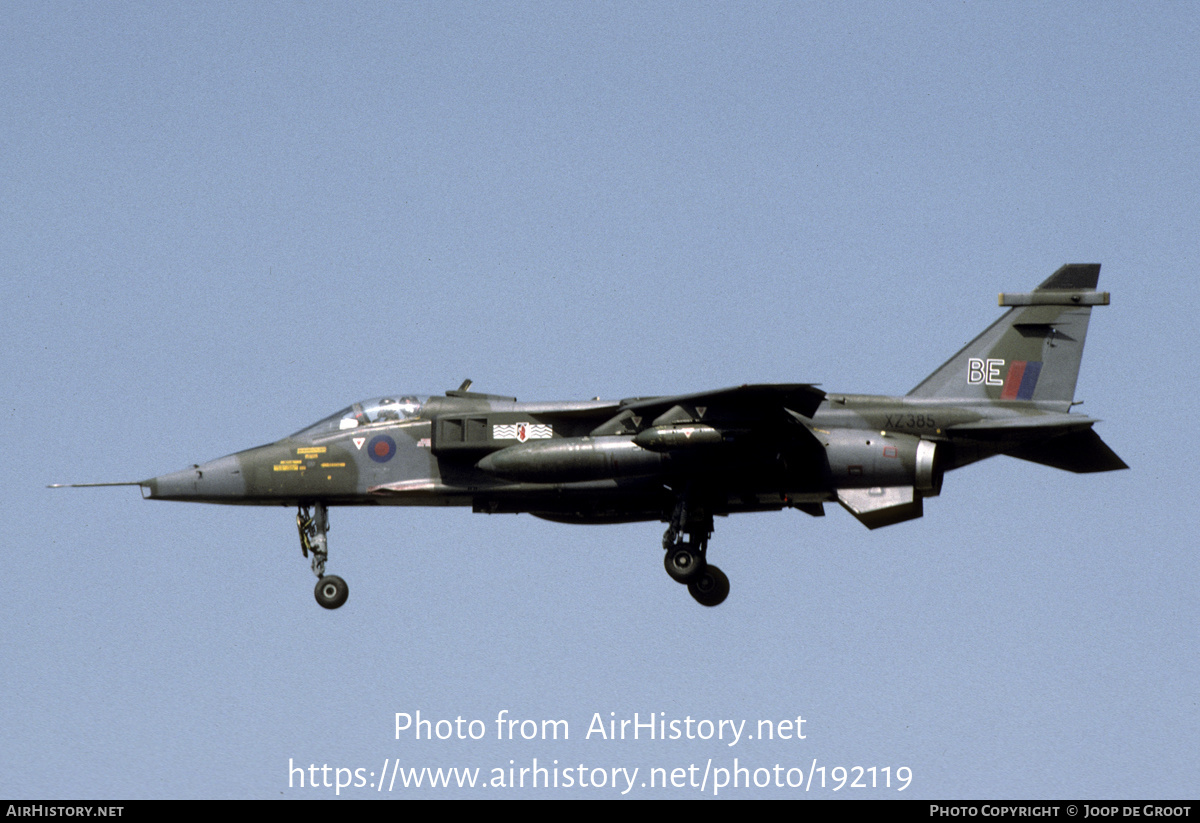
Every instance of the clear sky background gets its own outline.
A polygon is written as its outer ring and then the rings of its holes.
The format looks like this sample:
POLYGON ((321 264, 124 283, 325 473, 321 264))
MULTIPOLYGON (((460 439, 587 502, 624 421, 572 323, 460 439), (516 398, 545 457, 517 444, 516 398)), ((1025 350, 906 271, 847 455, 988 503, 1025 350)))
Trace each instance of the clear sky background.
MULTIPOLYGON (((519 768, 640 769, 630 797, 698 797, 699 788, 650 788, 648 770, 713 769, 825 768, 912 769, 909 789, 726 789, 726 797, 1196 798, 1200 784, 1198 654, 1196 285, 1200 186, 1200 8, 1190 3, 5 4, 0 14, 0 296, 3 300, 4 586, 0 624, 0 797, 332 797, 333 789, 300 787, 288 763, 381 771, 385 761, 411 767, 519 768), (356 400, 396 392, 439 393, 472 377, 476 390, 544 401, 682 393, 752 382, 818 382, 829 391, 904 394, 997 316, 996 292, 1030 290, 1065 262, 1098 262, 1113 305, 1095 310, 1076 398, 1132 470, 1087 477, 1000 457, 952 473, 922 519, 870 533, 836 505, 820 520, 794 511, 719 519, 709 553, 733 581, 726 604, 704 610, 662 571, 661 524, 578 527, 456 509, 333 509, 330 570, 349 581, 350 602, 336 613, 317 607, 290 510, 143 502, 134 488, 47 490, 49 482, 137 481, 280 438, 356 400), (746 721, 741 741, 586 739, 592 716, 746 721), (485 721, 481 741, 395 739, 395 713, 485 721), (515 719, 567 719, 568 741, 496 740, 500 711, 515 719), (757 722, 803 717, 805 740, 758 740, 757 722)), ((563 789, 434 790, 437 797, 620 796, 613 786, 563 789)))

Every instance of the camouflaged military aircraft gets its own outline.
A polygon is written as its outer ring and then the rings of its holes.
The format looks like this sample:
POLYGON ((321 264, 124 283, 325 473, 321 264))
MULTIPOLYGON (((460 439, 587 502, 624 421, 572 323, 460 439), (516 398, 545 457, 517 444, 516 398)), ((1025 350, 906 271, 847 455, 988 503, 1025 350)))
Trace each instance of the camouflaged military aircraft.
POLYGON ((1097 291, 1099 264, 1065 264, 1032 292, 1000 294, 1004 315, 903 397, 825 393, 812 384, 747 385, 687 395, 557 403, 520 403, 514 398, 469 391, 470 381, 440 397, 392 395, 356 403, 282 440, 138 483, 73 485, 138 485, 145 499, 295 507, 301 549, 319 580, 314 595, 321 606, 334 610, 346 602, 349 588, 340 577, 325 574, 329 506, 469 506, 482 513, 523 513, 565 523, 663 522, 666 573, 706 607, 725 601, 729 580, 706 556, 715 516, 790 508, 823 517, 825 503, 836 501, 870 529, 922 517, 924 499, 940 494, 944 472, 1001 454, 1077 473, 1128 468, 1091 427, 1097 420, 1070 412, 1092 306, 1109 305, 1109 294, 1097 291))

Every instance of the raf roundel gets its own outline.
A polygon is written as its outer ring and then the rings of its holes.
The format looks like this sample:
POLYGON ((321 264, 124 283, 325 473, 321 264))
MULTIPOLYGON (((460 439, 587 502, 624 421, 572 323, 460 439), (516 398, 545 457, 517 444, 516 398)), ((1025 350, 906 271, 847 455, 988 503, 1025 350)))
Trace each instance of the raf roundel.
POLYGON ((378 463, 382 463, 386 462, 392 458, 396 451, 396 443, 389 435, 378 435, 370 440, 367 446, 367 451, 371 459, 378 463))

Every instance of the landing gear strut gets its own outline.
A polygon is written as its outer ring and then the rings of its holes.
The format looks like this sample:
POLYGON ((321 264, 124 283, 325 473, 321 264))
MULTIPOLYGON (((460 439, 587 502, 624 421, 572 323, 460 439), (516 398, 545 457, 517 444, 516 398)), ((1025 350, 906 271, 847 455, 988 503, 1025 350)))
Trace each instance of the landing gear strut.
POLYGON ((711 513, 699 506, 690 505, 685 497, 681 496, 675 505, 668 527, 663 537, 663 546, 665 550, 664 566, 669 576, 677 582, 688 586, 689 592, 696 601, 705 606, 717 606, 725 600, 729 592, 729 580, 719 568, 708 563, 706 556, 708 540, 713 530, 713 521, 711 513))
POLYGON ((348 597, 348 586, 342 578, 334 575, 325 575, 325 565, 328 557, 327 540, 327 532, 329 528, 327 506, 319 502, 312 507, 313 513, 309 515, 309 507, 300 504, 296 518, 302 552, 306 558, 312 555, 311 567, 318 580, 314 593, 317 603, 327 609, 336 609, 343 605, 348 597))

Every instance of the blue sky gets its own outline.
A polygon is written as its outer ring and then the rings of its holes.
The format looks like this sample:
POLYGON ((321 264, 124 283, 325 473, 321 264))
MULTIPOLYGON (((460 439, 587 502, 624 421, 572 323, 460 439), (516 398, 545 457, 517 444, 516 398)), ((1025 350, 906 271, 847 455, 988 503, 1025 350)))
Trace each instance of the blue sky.
MULTIPOLYGON (((7 309, 2 367, 8 592, 1 609, 0 797, 330 797, 334 790, 289 784, 289 764, 381 771, 384 766, 504 769, 531 765, 639 770, 631 796, 696 797, 713 789, 649 787, 648 770, 744 768, 910 768, 908 789, 728 788, 724 797, 1196 797, 1199 729, 1194 481, 1196 216, 1200 211, 1200 13, 1190 4, 361 4, 11 4, 4 6, 0 56, 0 294, 7 309), (953 473, 922 519, 870 533, 836 506, 818 521, 795 511, 720 519, 709 551, 733 582, 726 604, 703 610, 661 571, 660 524, 578 527, 450 509, 333 510, 330 569, 348 579, 351 601, 335 614, 317 608, 290 510, 141 502, 135 489, 46 490, 47 483, 139 480, 282 437, 356 400, 392 392, 439 393, 472 377, 475 389, 541 401, 683 393, 750 382, 818 382, 829 391, 904 394, 997 316, 996 292, 1029 290, 1065 262, 1098 262, 1113 305, 1095 311, 1076 398, 1131 471, 1082 477, 1000 457, 953 473), (605 740, 585 736, 593 717, 632 717, 746 722, 804 717, 805 740, 605 740), (395 739, 396 712, 485 722, 482 741, 395 739), (568 720, 568 741, 496 740, 496 716, 568 720)), ((606 787, 344 790, 342 796, 620 797, 606 787)))

